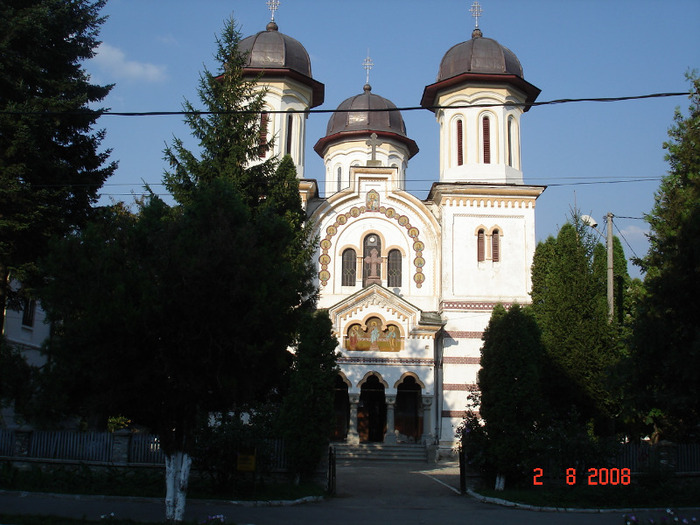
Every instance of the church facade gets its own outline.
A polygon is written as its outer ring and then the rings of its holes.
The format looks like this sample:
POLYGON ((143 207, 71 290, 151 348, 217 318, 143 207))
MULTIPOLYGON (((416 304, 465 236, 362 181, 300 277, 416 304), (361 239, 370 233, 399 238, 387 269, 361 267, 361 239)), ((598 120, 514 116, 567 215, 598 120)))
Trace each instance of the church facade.
POLYGON ((325 195, 320 197, 317 180, 311 178, 304 156, 306 137, 304 111, 322 104, 325 86, 313 78, 308 54, 300 42, 280 32, 273 18, 265 30, 240 41, 241 50, 249 54, 246 72, 267 91, 261 140, 273 135, 275 139, 267 155, 291 155, 297 168, 301 198, 320 242, 315 257, 317 284, 320 290, 319 307, 328 310, 339 345, 341 371, 335 386, 336 422, 333 439, 349 442, 422 443, 451 449, 470 394, 476 387, 482 335, 495 304, 529 303, 531 264, 535 248, 535 203, 545 187, 525 185, 521 164, 520 120, 540 90, 526 81, 516 54, 475 28, 471 38, 448 49, 439 65, 437 80, 425 87, 420 105, 435 114, 440 141, 439 174, 426 199, 420 200, 405 190, 405 171, 419 147, 408 135, 401 114, 391 101, 374 93, 368 82, 360 93, 347 98, 329 118, 326 135, 316 140, 314 150, 323 160, 325 195))

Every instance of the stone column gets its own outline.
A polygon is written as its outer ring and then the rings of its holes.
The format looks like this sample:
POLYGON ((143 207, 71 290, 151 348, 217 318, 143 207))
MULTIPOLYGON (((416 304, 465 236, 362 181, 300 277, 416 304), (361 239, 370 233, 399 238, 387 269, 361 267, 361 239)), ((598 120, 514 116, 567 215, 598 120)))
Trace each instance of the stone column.
POLYGON ((350 418, 348 430, 347 443, 352 444, 359 444, 359 437, 357 424, 358 408, 360 394, 349 394, 350 408, 350 418))
POLYGON ((387 429, 386 433, 384 437, 384 443, 389 444, 396 444, 397 442, 395 431, 395 418, 394 420, 395 411, 396 395, 386 395, 385 399, 387 411, 387 429))
POLYGON ((433 396, 422 396, 423 418, 423 429, 422 442, 425 444, 432 444, 431 433, 432 420, 431 415, 431 408, 433 400, 433 396))

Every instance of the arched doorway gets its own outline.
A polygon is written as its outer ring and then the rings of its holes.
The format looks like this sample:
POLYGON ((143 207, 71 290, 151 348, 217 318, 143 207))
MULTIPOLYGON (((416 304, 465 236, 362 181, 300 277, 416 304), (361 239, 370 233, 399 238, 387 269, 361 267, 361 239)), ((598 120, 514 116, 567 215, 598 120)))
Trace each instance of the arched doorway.
POLYGON ((412 443, 419 443, 423 432, 422 401, 422 392, 421 387, 413 376, 407 375, 397 387, 397 392, 395 410, 395 427, 399 434, 398 436, 399 440, 412 443))
POLYGON ((386 412, 385 387, 376 375, 371 374, 364 383, 361 388, 360 400, 358 408, 358 432, 361 442, 383 442, 386 429, 386 412))
POLYGON ((348 390, 348 386, 341 375, 337 375, 335 379, 334 392, 334 425, 331 440, 336 441, 343 441, 347 438, 350 414, 350 407, 348 390))

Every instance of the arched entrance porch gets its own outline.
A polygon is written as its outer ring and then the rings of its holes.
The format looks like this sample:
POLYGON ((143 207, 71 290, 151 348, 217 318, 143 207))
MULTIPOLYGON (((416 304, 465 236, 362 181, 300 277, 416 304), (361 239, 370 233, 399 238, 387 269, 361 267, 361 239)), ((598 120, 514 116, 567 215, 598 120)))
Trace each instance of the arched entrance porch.
POLYGON ((357 425, 360 442, 383 442, 386 429, 386 416, 387 414, 385 392, 385 384, 376 373, 370 373, 363 381, 361 385, 361 390, 357 412, 357 425))
POLYGON ((416 377, 412 374, 405 374, 396 386, 395 423, 395 428, 397 432, 397 441, 407 443, 420 443, 423 432, 423 416, 422 393, 422 385, 416 377))

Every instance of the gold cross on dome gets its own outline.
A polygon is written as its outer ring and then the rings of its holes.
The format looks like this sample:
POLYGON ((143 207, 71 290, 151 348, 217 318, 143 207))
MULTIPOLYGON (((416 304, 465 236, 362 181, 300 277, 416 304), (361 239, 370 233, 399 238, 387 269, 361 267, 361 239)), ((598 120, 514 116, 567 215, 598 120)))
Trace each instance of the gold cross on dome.
POLYGON ((364 69, 366 70, 366 84, 369 84, 369 79, 370 71, 374 65, 369 55, 369 48, 368 51, 367 56, 365 59, 362 64, 364 69))
POLYGON ((274 21, 275 16, 275 12, 278 10, 280 2, 279 0, 268 0, 266 3, 271 13, 271 21, 274 21))
POLYGON ((475 28, 479 28, 479 18, 482 14, 482 10, 481 6, 478 1, 474 1, 471 6, 469 10, 472 15, 475 19, 475 28))

